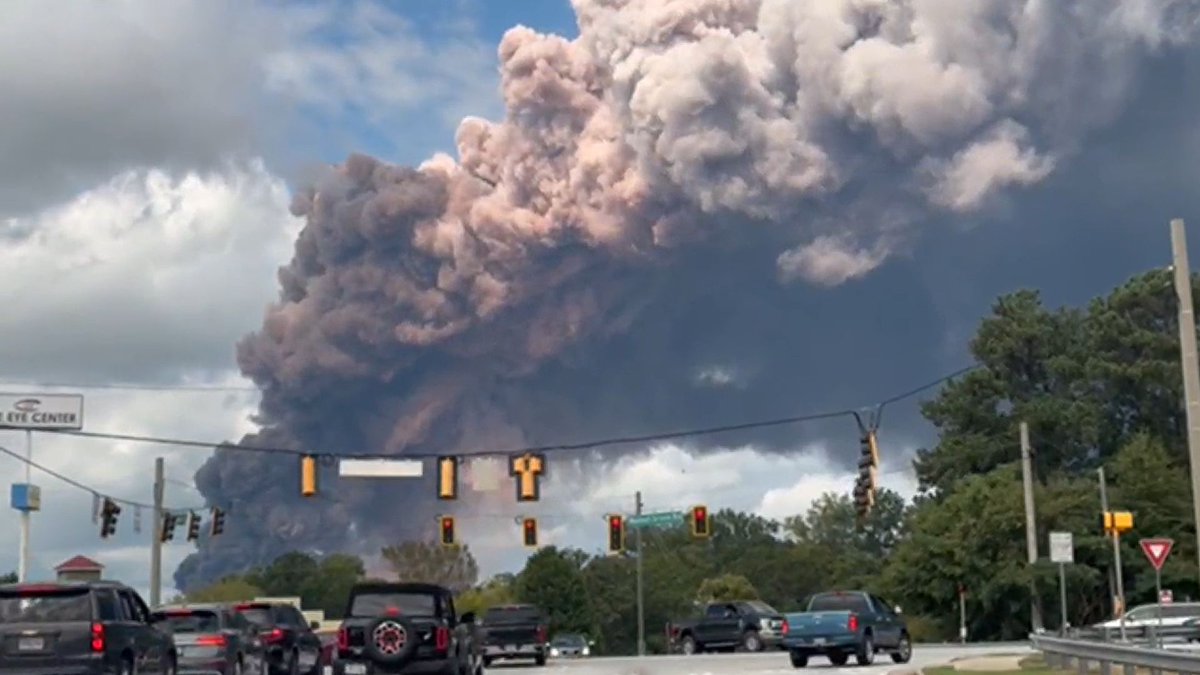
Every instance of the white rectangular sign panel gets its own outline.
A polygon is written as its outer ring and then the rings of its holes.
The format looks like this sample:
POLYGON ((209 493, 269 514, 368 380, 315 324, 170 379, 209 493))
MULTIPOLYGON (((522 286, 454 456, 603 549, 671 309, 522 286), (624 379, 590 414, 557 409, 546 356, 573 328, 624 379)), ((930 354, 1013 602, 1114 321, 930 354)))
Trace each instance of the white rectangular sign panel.
POLYGON ((1050 558, 1053 563, 1073 563, 1073 537, 1071 532, 1050 532, 1050 558))
POLYGON ((423 476, 423 463, 419 460, 358 459, 340 459, 339 464, 339 476, 348 477, 375 478, 417 478, 423 476))
POLYGON ((83 396, 79 394, 22 394, 0 393, 0 427, 17 429, 74 430, 82 429, 83 421, 83 396))

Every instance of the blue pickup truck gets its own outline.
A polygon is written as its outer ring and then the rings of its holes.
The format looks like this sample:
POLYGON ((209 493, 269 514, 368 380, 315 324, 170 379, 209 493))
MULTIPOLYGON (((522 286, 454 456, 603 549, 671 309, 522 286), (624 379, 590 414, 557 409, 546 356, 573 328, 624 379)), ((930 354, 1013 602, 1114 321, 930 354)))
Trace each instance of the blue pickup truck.
POLYGON ((898 608, 869 593, 857 591, 836 591, 813 595, 804 612, 787 614, 783 629, 783 646, 789 653, 792 665, 797 668, 806 667, 811 656, 824 654, 835 667, 844 665, 852 653, 860 666, 873 664, 876 653, 889 653, 893 661, 898 664, 909 662, 912 654, 912 645, 906 624, 898 608))

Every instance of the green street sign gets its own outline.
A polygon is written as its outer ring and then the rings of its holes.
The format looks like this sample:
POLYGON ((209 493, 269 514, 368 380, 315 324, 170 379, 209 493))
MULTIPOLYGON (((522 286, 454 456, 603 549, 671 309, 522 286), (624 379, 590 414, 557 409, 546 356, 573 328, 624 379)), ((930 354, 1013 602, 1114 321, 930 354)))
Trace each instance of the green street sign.
POLYGON ((674 512, 667 512, 653 513, 631 516, 626 521, 629 526, 636 528, 662 528, 682 525, 684 517, 684 512, 672 511, 674 512))

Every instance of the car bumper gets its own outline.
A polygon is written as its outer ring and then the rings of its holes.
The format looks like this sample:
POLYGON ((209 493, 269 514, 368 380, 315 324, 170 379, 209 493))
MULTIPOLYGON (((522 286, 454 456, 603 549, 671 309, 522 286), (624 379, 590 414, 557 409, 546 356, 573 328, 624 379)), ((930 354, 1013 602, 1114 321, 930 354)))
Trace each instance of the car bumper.
POLYGON ((457 672, 453 668, 454 663, 452 659, 429 659, 413 661, 398 665, 379 665, 369 661, 350 661, 344 660, 336 662, 331 668, 332 675, 439 675, 444 673, 457 672))
POLYGON ((483 648, 483 654, 488 658, 494 659, 515 658, 534 658, 538 656, 547 654, 548 650, 544 645, 538 644, 530 644, 528 645, 488 645, 483 648))
POLYGON ((789 637, 782 640, 782 646, 789 651, 800 653, 813 654, 848 651, 857 648, 859 641, 856 636, 831 636, 829 637, 789 637))

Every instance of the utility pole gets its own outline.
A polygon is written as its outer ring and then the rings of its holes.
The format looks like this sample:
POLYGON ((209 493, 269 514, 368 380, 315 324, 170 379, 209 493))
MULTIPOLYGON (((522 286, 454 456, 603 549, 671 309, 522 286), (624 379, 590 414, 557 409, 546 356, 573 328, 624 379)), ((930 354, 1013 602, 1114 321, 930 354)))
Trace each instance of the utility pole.
POLYGON ((1032 453, 1030 445, 1028 425, 1025 421, 1021 421, 1019 426, 1022 467, 1024 490, 1024 505, 1025 509, 1028 561, 1030 568, 1031 624, 1033 632, 1040 632, 1043 626, 1041 618, 1040 605, 1040 598, 1037 592, 1036 581, 1033 567, 1038 561, 1038 545, 1036 525, 1032 465, 1032 453))
MULTIPOLYGON (((1182 373, 1184 388, 1188 448, 1189 452, 1193 499, 1194 526, 1200 534, 1200 371, 1198 363, 1196 329, 1189 261, 1183 219, 1173 219, 1170 223, 1173 258, 1174 279, 1178 302, 1178 321, 1179 325, 1182 373)), ((1200 563, 1200 548, 1197 553, 1200 563)))
POLYGON ((161 575, 162 545, 161 534, 163 518, 164 487, 165 483, 164 459, 159 457, 155 459, 153 495, 153 525, 149 528, 151 536, 150 603, 151 608, 158 607, 161 603, 161 575))
MULTIPOLYGON (((645 656, 644 594, 643 573, 643 552, 641 527, 634 527, 636 551, 636 579, 637 631, 638 657, 645 656)), ((635 496, 635 515, 642 516, 643 508, 642 495, 639 490, 635 496)))
MULTIPOLYGON (((1112 544, 1114 564, 1113 576, 1116 586, 1116 598, 1114 609, 1118 613, 1120 635, 1123 642, 1126 638, 1125 617, 1125 599, 1123 585, 1121 557, 1118 536, 1115 530, 1110 535, 1112 544)), ((1100 496, 1101 500, 1102 514, 1110 512, 1107 496, 1105 473, 1103 467, 1098 467, 1098 472, 1100 496)))
MULTIPOLYGON (((26 508, 21 511, 20 518, 18 576, 18 582, 23 583, 27 581, 31 565, 31 511, 26 508)), ((26 460, 24 464, 24 481, 27 487, 32 484, 31 471, 33 447, 32 442, 32 430, 28 429, 24 432, 26 436, 26 460)))

